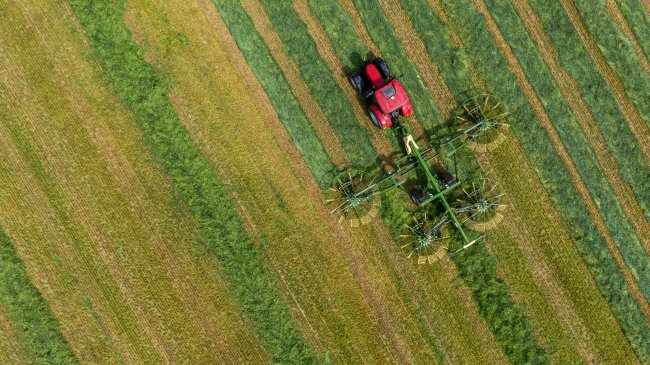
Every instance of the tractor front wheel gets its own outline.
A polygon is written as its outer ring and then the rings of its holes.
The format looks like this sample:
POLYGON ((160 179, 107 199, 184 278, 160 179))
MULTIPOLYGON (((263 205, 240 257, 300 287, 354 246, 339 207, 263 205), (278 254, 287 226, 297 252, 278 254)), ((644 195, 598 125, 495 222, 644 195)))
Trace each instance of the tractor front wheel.
POLYGON ((389 115, 382 113, 379 109, 377 105, 371 104, 368 109, 368 113, 374 125, 381 129, 391 128, 392 124, 392 121, 389 115))

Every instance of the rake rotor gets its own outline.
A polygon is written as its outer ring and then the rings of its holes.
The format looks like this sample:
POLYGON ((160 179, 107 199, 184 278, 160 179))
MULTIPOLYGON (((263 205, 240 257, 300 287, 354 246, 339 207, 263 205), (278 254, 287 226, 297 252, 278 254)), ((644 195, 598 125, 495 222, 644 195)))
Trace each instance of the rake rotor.
POLYGON ((334 179, 331 188, 327 191, 325 202, 331 214, 335 215, 339 217, 339 223, 347 220, 352 228, 369 223, 372 219, 378 215, 381 201, 380 195, 378 189, 368 189, 367 187, 372 185, 373 181, 369 176, 362 171, 352 168, 337 175, 334 179))
POLYGON ((487 94, 480 94, 464 102, 456 115, 456 123, 459 128, 459 131, 463 131, 467 140, 467 146, 472 149, 478 152, 484 152, 491 151, 497 148, 507 138, 500 129, 509 125, 503 122, 508 114, 504 109, 500 101, 494 96, 487 94))
POLYGON ((444 234, 443 230, 451 221, 445 213, 438 221, 429 220, 426 215, 418 219, 414 215, 412 224, 405 224, 400 235, 400 242, 402 249, 406 253, 408 258, 416 255, 418 258, 418 264, 433 263, 441 259, 447 253, 449 236, 444 234))
POLYGON ((475 231, 480 232, 484 232, 494 228, 504 219, 501 213, 506 209, 506 205, 500 202, 503 195, 498 193, 495 184, 491 184, 488 179, 484 178, 477 182, 472 182, 472 188, 469 192, 464 189, 465 197, 457 201, 463 206, 455 210, 455 214, 466 217, 462 220, 462 224, 475 231))

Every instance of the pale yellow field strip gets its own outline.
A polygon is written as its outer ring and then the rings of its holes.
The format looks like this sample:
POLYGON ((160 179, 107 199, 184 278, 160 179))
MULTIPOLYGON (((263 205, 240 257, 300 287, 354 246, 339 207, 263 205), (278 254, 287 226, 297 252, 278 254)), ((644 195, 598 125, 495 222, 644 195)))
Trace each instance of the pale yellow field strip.
POLYGON ((338 166, 349 165, 349 160, 334 131, 329 124, 327 118, 323 113, 320 107, 311 94, 307 85, 302 79, 299 68, 291 59, 282 41, 273 28, 272 24, 261 5, 256 0, 242 0, 242 5, 248 14, 260 36, 262 37, 273 57, 285 76, 291 87, 294 94, 299 101, 304 111, 318 135, 333 163, 338 166))
POLYGON ((619 76, 611 68, 600 51, 595 41, 588 32, 574 4, 570 1, 562 0, 562 4, 570 20, 599 71, 603 77, 617 102, 626 120, 628 125, 638 141, 638 145, 646 160, 650 164, 650 130, 634 105, 625 93, 625 88, 619 76))
POLYGON ((545 110, 539 98, 525 75, 521 66, 483 3, 479 0, 475 0, 474 5, 485 17, 488 29, 494 38, 500 51, 505 58, 509 68, 516 78, 538 119, 549 135, 558 154, 567 168, 584 204, 591 215, 601 236, 605 238, 607 245, 617 262, 632 293, 639 303, 646 318, 650 318, 650 307, 642 295, 638 285, 629 271, 617 247, 605 226, 604 221, 591 197, 574 164, 562 143, 559 136, 545 110))
MULTIPOLYGON (((84 61, 85 48, 74 27, 73 19, 67 8, 55 5, 43 6, 23 2, 15 14, 14 21, 25 13, 24 20, 34 32, 29 47, 19 48, 14 45, 9 53, 11 70, 3 81, 2 93, 11 102, 7 110, 19 124, 7 124, 13 138, 6 145, 15 155, 12 166, 23 160, 20 178, 32 202, 21 208, 40 207, 46 215, 39 219, 39 209, 29 212, 10 207, 15 212, 2 223, 14 232, 18 246, 35 241, 36 227, 53 220, 60 229, 51 233, 52 227, 39 227, 44 241, 61 256, 62 263, 49 262, 34 245, 34 262, 25 262, 31 271, 41 270, 42 279, 52 288, 64 280, 77 283, 72 289, 57 288, 50 291, 79 290, 74 293, 47 296, 74 350, 82 357, 137 363, 162 357, 170 361, 177 358, 237 363, 243 359, 260 359, 247 353, 256 346, 250 327, 242 321, 215 267, 202 248, 195 247, 192 221, 171 199, 171 191, 157 165, 150 160, 144 141, 125 112, 107 91, 93 85, 97 78, 96 70, 84 61), (45 171, 30 173, 34 164, 25 160, 39 159, 45 171), (34 267, 38 265, 55 265, 58 270, 34 267), (63 46, 51 46, 51 39, 57 39, 63 46), (83 328, 96 334, 81 335, 83 328), (54 195, 60 197, 50 203, 54 195)), ((10 43, 13 35, 4 33, 2 39, 10 43)), ((17 184, 9 184, 3 188, 8 190, 17 184)))
POLYGON ((610 184, 627 217, 635 230, 639 239, 645 247, 646 252, 650 253, 650 224, 644 217, 644 213, 638 202, 632 188, 623 179, 620 173, 620 169, 617 163, 608 151, 604 137, 600 131, 588 106, 582 97, 575 81, 560 64, 558 52, 553 46, 551 39, 544 33, 542 23, 531 7, 526 2, 512 1, 513 5, 519 14, 521 19, 541 53, 564 97, 585 134, 599 162, 606 174, 610 184))
POLYGON ((633 46, 640 60, 641 64, 645 70, 648 75, 650 75, 650 62, 641 48, 636 37, 634 33, 627 22, 618 5, 615 0, 606 0, 606 8, 608 13, 624 34, 628 39, 633 46))
POLYGON ((184 122, 195 139, 232 189, 250 231, 266 242, 269 254, 269 264, 284 288, 286 301, 292 304, 295 321, 314 347, 332 350, 332 356, 347 354, 367 363, 388 362, 409 362, 410 343, 401 339, 403 335, 393 328, 389 310, 383 306, 374 307, 369 303, 384 303, 378 298, 376 283, 365 288, 358 278, 366 274, 363 267, 351 260, 341 242, 332 237, 330 224, 323 224, 324 209, 318 208, 321 197, 307 194, 293 167, 268 126, 269 121, 256 107, 258 98, 248 93, 237 72, 229 62, 223 46, 218 43, 225 35, 217 30, 223 26, 213 15, 187 17, 200 12, 216 12, 204 3, 188 2, 181 7, 144 1, 132 1, 128 17, 129 23, 144 43, 152 46, 146 50, 147 56, 163 68, 173 81, 172 98, 184 122), (159 47, 165 38, 180 33, 189 39, 189 45, 180 52, 167 52, 159 47), (226 111, 218 106, 225 93, 224 83, 230 90, 233 108, 226 111), (171 27, 163 24, 164 18, 173 19, 171 27), (344 338, 337 331, 344 331, 344 338))

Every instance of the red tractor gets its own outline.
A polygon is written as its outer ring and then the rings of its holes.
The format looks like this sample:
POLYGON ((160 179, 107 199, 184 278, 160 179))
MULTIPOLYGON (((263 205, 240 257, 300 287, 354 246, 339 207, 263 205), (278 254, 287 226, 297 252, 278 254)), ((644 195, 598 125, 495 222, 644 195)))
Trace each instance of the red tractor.
POLYGON ((361 64, 361 74, 355 73, 350 76, 350 81, 353 86, 360 94, 368 105, 368 111, 371 119, 376 126, 381 129, 385 129, 391 127, 399 115, 407 117, 413 113, 413 106, 406 92, 400 82, 391 75, 390 70, 384 60, 380 58, 375 58, 370 61, 366 61, 361 64))

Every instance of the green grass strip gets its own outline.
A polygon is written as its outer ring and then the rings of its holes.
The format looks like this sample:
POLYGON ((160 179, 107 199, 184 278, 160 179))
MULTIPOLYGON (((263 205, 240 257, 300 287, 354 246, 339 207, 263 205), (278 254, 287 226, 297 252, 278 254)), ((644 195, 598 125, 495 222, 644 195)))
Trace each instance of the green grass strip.
POLYGON ((219 259, 224 272, 230 281, 241 310, 252 322, 254 329, 275 363, 315 363, 321 360, 305 341, 301 333, 296 330, 287 306, 280 294, 277 283, 267 269, 264 259, 258 249, 247 235, 226 189, 201 151, 193 142, 186 128, 180 121, 167 96, 169 87, 166 81, 145 61, 142 50, 135 44, 124 20, 125 2, 112 0, 96 1, 70 0, 73 12, 85 30, 91 44, 91 52, 99 61, 111 86, 120 100, 133 111, 136 121, 150 146, 152 154, 171 177, 175 196, 186 205, 199 224, 200 237, 219 259))
POLYGON ((426 85, 410 60, 406 51, 402 45, 379 2, 375 0, 352 0, 360 17, 372 39, 382 53, 382 57, 386 60, 394 75, 402 76, 400 80, 406 89, 413 104, 418 121, 428 134, 432 134, 433 130, 444 121, 441 112, 433 101, 426 85))
POLYGON ((24 340, 26 344, 27 356, 38 364, 77 364, 78 360, 60 330, 59 325, 46 302, 39 291, 31 282, 23 262, 17 255, 9 237, 0 229, 0 304, 6 311, 14 327, 24 340))
MULTIPOLYGON (((580 14, 582 22, 591 34, 597 44, 600 51, 610 66, 619 77, 624 85, 626 95, 633 103, 650 129, 650 81, 650 77, 641 65, 639 57, 631 44, 606 12, 604 1, 595 2, 590 0, 575 0, 575 6, 580 14)), ((640 8, 636 11, 644 11, 640 8)))
MULTIPOLYGON (((604 219, 606 225, 631 271, 637 273, 637 280, 646 298, 650 298, 650 259, 616 198, 603 169, 598 163, 596 155, 589 146, 589 142, 582 129, 577 123, 567 102, 564 98, 549 69, 511 4, 499 1, 487 0, 485 2, 501 32, 511 47, 529 81, 541 99, 545 101, 545 109, 554 125, 564 146, 573 161, 580 161, 575 165, 592 198, 600 203, 599 210, 604 219)), ((647 165, 642 159, 637 166, 630 166, 629 168, 643 171, 647 165)), ((608 134, 609 139, 624 138, 625 134, 618 136, 608 134)), ((632 150, 631 156, 639 156, 638 150, 632 150)), ((632 141, 635 141, 630 131, 626 129, 632 141)), ((623 154, 622 160, 632 161, 623 154)), ((624 125, 618 120, 617 125, 624 125)), ((647 176, 644 181, 650 182, 647 176)), ((556 17, 554 24, 558 25, 556 17)), ((646 168, 646 174, 650 174, 646 168)), ((580 80, 583 82, 591 80, 580 80)))
POLYGON ((585 261, 603 295, 608 301, 624 332, 640 359, 645 362, 650 361, 650 330, 638 304, 626 284, 621 271, 608 249, 603 237, 598 234, 596 227, 583 203, 577 198, 579 195, 566 168, 557 154, 549 137, 537 119, 534 112, 524 96, 515 76, 509 71, 505 60, 497 51, 497 45, 487 29, 484 18, 473 7, 469 0, 444 4, 445 10, 457 26, 459 34, 467 46, 468 54, 475 63, 491 91, 505 103, 513 114, 513 119, 522 122, 514 123, 512 127, 522 141, 522 146, 536 170, 555 207, 558 211, 566 224, 568 231, 585 261))
POLYGON ((577 83, 582 97, 589 107, 596 123, 603 135, 608 149, 618 164, 622 179, 631 186, 644 213, 646 219, 650 219, 650 188, 650 167, 639 150, 638 142, 625 120, 624 116, 605 80, 599 72, 563 10, 560 4, 532 1, 531 5, 537 9, 545 31, 551 38, 556 48, 563 67, 577 83))
POLYGON ((616 0, 617 4, 633 33, 646 58, 650 58, 650 14, 646 13, 642 4, 639 0, 616 0))
POLYGON ((451 35, 447 26, 443 22, 433 11, 426 0, 401 0, 402 7, 409 14, 411 23, 422 41, 430 57, 432 62, 438 66, 447 86, 459 104, 478 92, 476 87, 471 82, 471 78, 469 67, 471 62, 466 54, 463 50, 452 45, 451 35))
POLYGON ((291 1, 261 0, 276 31, 283 41, 290 57, 298 67, 301 75, 343 146, 353 164, 360 166, 369 166, 375 162, 377 158, 369 136, 357 121, 350 103, 334 78, 332 74, 341 70, 331 70, 327 64, 320 56, 315 42, 309 34, 307 28, 293 8, 291 1))

